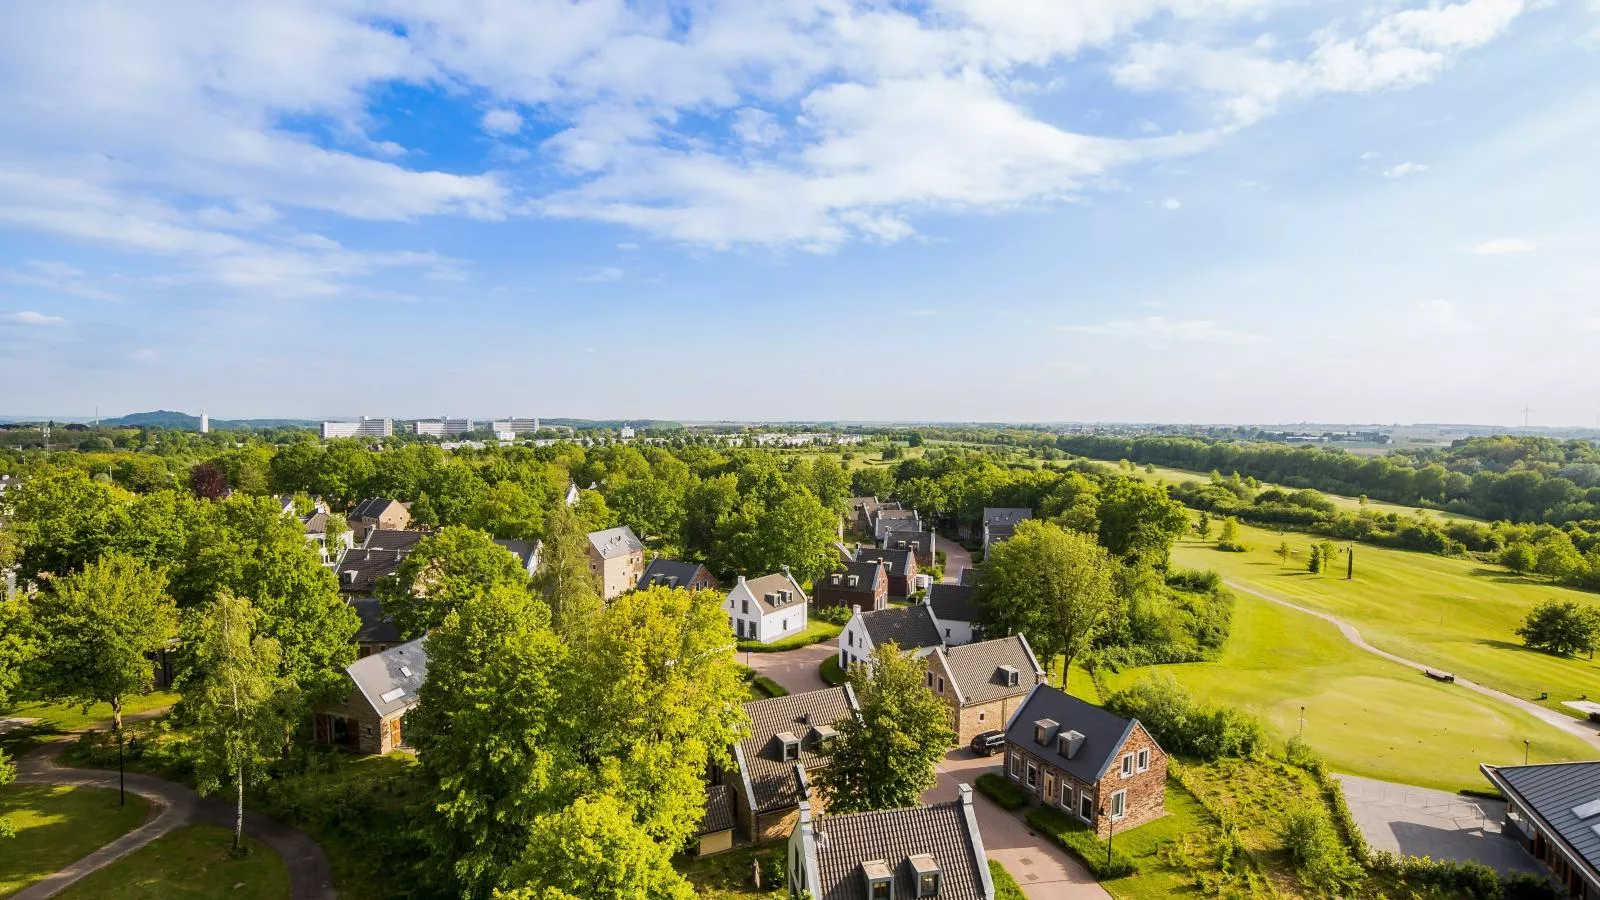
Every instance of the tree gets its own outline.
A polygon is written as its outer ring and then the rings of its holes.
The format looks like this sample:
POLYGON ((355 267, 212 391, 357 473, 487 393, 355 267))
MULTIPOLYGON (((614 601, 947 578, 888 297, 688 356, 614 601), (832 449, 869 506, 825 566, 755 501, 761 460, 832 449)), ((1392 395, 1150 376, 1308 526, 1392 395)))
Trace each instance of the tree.
POLYGON ((422 539, 401 564, 393 579, 379 585, 378 592, 384 612, 391 618, 404 641, 421 637, 440 624, 448 613, 467 597, 501 586, 531 595, 530 579, 518 558, 480 531, 463 526, 447 526, 442 530, 422 539))
POLYGON ((1501 564, 1515 573, 1524 574, 1533 570, 1537 563, 1537 554, 1532 545, 1525 542, 1515 542, 1507 545, 1500 555, 1499 560, 1501 564))
POLYGON ((611 796, 580 797, 569 806, 538 818, 532 828, 524 857, 509 879, 514 888, 496 894, 502 900, 695 900, 695 889, 671 866, 671 850, 652 839, 633 821, 627 804, 611 796))
POLYGON ((596 491, 582 490, 574 511, 585 533, 608 529, 616 526, 619 522, 616 513, 610 509, 603 495, 596 491))
POLYGON ((471 524, 497 538, 535 540, 541 535, 544 512, 537 500, 519 483, 510 480, 497 482, 478 498, 470 516, 471 524))
POLYGON ((1115 556, 1126 559, 1135 558, 1153 563, 1164 563, 1173 543, 1188 527, 1188 518, 1183 506, 1170 498, 1164 488, 1132 478, 1118 477, 1100 491, 1098 507, 1099 541, 1115 556))
POLYGON ((1593 652, 1600 633, 1600 609, 1573 601, 1559 601, 1549 600, 1541 603, 1530 611, 1516 631, 1528 647, 1563 656, 1572 655, 1581 651, 1593 652))
POLYGON ((881 499, 887 498, 893 494, 895 489, 895 478, 892 469, 885 467, 874 467, 868 466, 851 473, 851 489, 855 496, 875 496, 881 499))
POLYGON ((1075 658, 1084 651, 1118 600, 1113 587, 1114 560, 1093 538, 1046 523, 1030 520, 1020 523, 1011 539, 995 546, 985 564, 985 574, 974 596, 993 634, 1023 634, 1044 659, 1065 654, 1064 674, 1075 658))
POLYGON ((799 580, 815 579, 830 571, 838 556, 832 545, 838 538, 840 514, 826 508, 807 491, 793 493, 764 510, 757 518, 753 542, 745 545, 742 569, 750 574, 766 574, 787 565, 799 580))
POLYGON ((924 667, 917 658, 903 654, 894 642, 877 646, 868 661, 852 666, 847 678, 860 706, 859 716, 839 721, 828 766, 816 771, 815 779, 831 814, 906 807, 917 804, 922 793, 935 782, 935 767, 955 739, 948 706, 924 685, 924 667))
POLYGON ((217 500, 226 496, 230 490, 227 473, 221 465, 212 461, 206 461, 191 467, 189 475, 189 483, 192 494, 198 499, 217 500))
POLYGON ((166 592, 166 575, 131 557, 114 552, 88 564, 81 572, 57 580, 34 600, 32 613, 38 636, 39 685, 45 695, 89 706, 102 701, 111 705, 114 727, 121 731, 123 702, 130 696, 150 692, 155 679, 151 655, 167 648, 178 631, 176 608, 166 592))
POLYGON ((545 536, 538 570, 535 574, 534 585, 549 606, 556 631, 564 636, 574 635, 588 625, 602 608, 599 580, 590 568, 588 538, 575 511, 563 503, 557 503, 547 514, 544 529, 545 536))
POLYGON ((282 746, 283 736, 293 719, 295 684, 281 673, 278 643, 258 632, 259 616, 248 600, 223 592, 190 620, 185 645, 189 660, 181 686, 186 709, 194 716, 200 793, 213 793, 225 779, 233 780, 236 796, 233 853, 242 853, 245 785, 264 776, 263 767, 282 746))
POLYGON ((1293 551, 1287 541, 1282 541, 1278 547, 1274 551, 1286 565, 1289 558, 1293 551))
POLYGON ((21 575, 31 579, 41 573, 65 575, 75 571, 102 552, 126 523, 126 506, 131 498, 127 492, 91 479, 81 470, 62 470, 29 478, 7 496, 11 520, 7 527, 15 529, 19 549, 17 564, 21 575))
POLYGON ((1203 540, 1207 539, 1211 530, 1211 519, 1209 513, 1205 511, 1201 511, 1195 526, 1195 530, 1198 536, 1203 540))
POLYGON ((1219 536, 1219 544, 1233 544, 1237 542, 1238 536, 1238 522, 1235 516, 1227 516, 1224 519, 1219 536))

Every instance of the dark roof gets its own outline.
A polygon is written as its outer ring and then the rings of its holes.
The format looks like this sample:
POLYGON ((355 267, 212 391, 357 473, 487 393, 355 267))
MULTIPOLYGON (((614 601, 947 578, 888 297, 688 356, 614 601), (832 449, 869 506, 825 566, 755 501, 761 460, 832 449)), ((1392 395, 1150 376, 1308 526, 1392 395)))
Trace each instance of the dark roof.
POLYGON ((393 499, 381 498, 374 498, 361 501, 350 514, 350 518, 377 518, 389 511, 391 505, 404 508, 402 504, 393 499))
POLYGON ((1591 868, 1591 878, 1600 874, 1600 802, 1600 761, 1483 768, 1497 774, 1521 804, 1538 814, 1591 868))
POLYGON ((876 562, 845 562, 842 571, 823 576, 814 583, 814 589, 827 588, 831 590, 860 592, 866 594, 874 594, 881 581, 885 578, 884 567, 876 562), (859 580, 855 587, 849 586, 849 578, 852 574, 859 580))
POLYGON ((415 640, 357 660, 346 668, 346 672, 375 711, 382 717, 409 707, 417 702, 417 692, 426 677, 427 659, 423 644, 425 637, 415 640))
POLYGON ((376 598, 352 598, 347 603, 360 617, 361 623, 355 639, 359 643, 379 643, 393 644, 401 642, 401 636, 396 627, 384 613, 380 601, 376 598))
POLYGON ((506 549, 518 558, 525 569, 533 562, 540 546, 540 542, 517 539, 494 539, 494 543, 506 549))
POLYGON ((410 553, 425 538, 429 536, 428 531, 375 529, 369 533, 363 545, 366 549, 398 551, 410 553))
POLYGON ((1007 741, 1024 746, 1029 752, 1086 784, 1096 784, 1111 764, 1138 721, 1117 716, 1104 709, 1072 696, 1051 685, 1038 684, 1014 714, 1006 730, 1007 741), (1076 730, 1084 736, 1084 741, 1072 760, 1060 754, 1053 734, 1047 737, 1047 746, 1040 746, 1035 739, 1035 722, 1047 719, 1058 723, 1057 735, 1076 730))
POLYGON ((765 612, 774 612, 786 608, 791 609, 804 606, 807 601, 807 596, 798 583, 786 569, 781 572, 767 575, 752 579, 741 579, 730 594, 741 589, 747 591, 765 612), (792 598, 790 602, 769 602, 768 595, 775 595, 783 591, 788 591, 792 598))
POLYGON ((893 640, 903 652, 922 648, 942 646, 943 642, 940 631, 931 614, 931 610, 924 603, 905 607, 893 607, 883 610, 863 611, 859 614, 875 648, 893 640))
POLYGON ((928 603, 937 619, 948 621, 973 622, 979 621, 980 617, 973 600, 974 589, 972 585, 959 584, 935 583, 928 588, 928 603))
POLYGON ((852 510, 858 511, 864 509, 876 509, 879 505, 879 501, 877 497, 873 496, 867 496, 863 497, 852 497, 848 499, 848 503, 852 510))
POLYGON ((628 555, 635 552, 642 552, 644 548, 642 543, 629 526, 625 525, 588 534, 590 543, 603 559, 609 559, 628 555))
POLYGON ((409 553, 401 551, 366 549, 354 549, 346 551, 337 566, 340 590, 348 592, 371 593, 381 579, 394 574, 409 553))
POLYGON ((877 519, 881 521, 902 520, 914 519, 919 518, 916 510, 902 509, 897 505, 891 508, 887 505, 882 505, 877 512, 877 519))
POLYGON ((649 563, 639 581, 638 588, 643 589, 657 582, 666 587, 687 587, 694 582, 704 568, 701 564, 672 560, 658 557, 649 563))
POLYGON ((1029 508, 1000 508, 985 508, 983 512, 983 524, 992 526, 998 524, 1009 524, 1014 526, 1018 522, 1033 517, 1033 510, 1029 508))
POLYGON ((868 894, 861 864, 881 860, 894 872, 894 898, 916 897, 915 882, 909 857, 930 855, 940 872, 938 900, 987 900, 979 867, 988 865, 986 860, 977 858, 982 839, 974 840, 964 806, 959 800, 925 806, 820 817, 815 824, 816 832, 827 837, 816 842, 818 882, 813 891, 818 900, 867 900, 868 894))
POLYGON ((304 532, 309 535, 316 534, 326 534, 329 513, 317 511, 304 518, 302 522, 304 532))
POLYGON ((697 834, 701 835, 730 830, 735 827, 734 795, 732 789, 726 784, 706 785, 706 796, 705 813, 700 823, 697 834))
POLYGON ((964 703, 980 702, 1024 694, 1031 690, 1042 670, 1024 638, 1018 635, 998 639, 944 648, 946 664, 964 703), (1013 666, 1019 673, 1018 685, 1012 686, 1002 672, 1001 666, 1013 666))
POLYGON ((971 586, 975 587, 979 582, 982 576, 982 570, 978 568, 969 567, 961 570, 959 574, 959 584, 963 586, 971 586))
POLYGON ((884 533, 883 540, 886 549, 910 549, 912 543, 918 544, 918 552, 931 553, 936 549, 936 537, 934 533, 925 531, 897 531, 891 530, 884 533))
POLYGON ((847 686, 842 686, 749 702, 743 705, 751 725, 751 733, 739 746, 745 769, 743 773, 750 783, 756 812, 760 812, 796 806, 801 798, 794 768, 796 761, 783 761, 782 747, 775 736, 787 732, 800 739, 799 763, 809 771, 826 766, 828 758, 817 753, 818 738, 814 731, 816 725, 832 725, 852 713, 856 703, 847 686))
POLYGON ((866 547, 862 547, 856 551, 855 560, 859 562, 866 561, 883 560, 890 576, 901 576, 909 571, 913 557, 913 551, 866 547))

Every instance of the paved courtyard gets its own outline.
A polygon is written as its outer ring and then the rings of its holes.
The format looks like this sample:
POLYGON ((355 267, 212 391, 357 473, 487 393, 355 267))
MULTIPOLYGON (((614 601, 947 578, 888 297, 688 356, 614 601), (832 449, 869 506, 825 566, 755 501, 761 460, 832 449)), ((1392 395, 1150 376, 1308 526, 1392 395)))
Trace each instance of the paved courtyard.
POLYGON ((819 667, 823 661, 837 652, 837 640, 831 640, 794 650, 776 653, 738 653, 738 660, 775 682, 792 694, 823 689, 829 686, 820 678, 819 667))
POLYGON ((1518 871, 1538 871, 1531 858, 1511 839, 1500 833, 1506 805, 1504 801, 1472 797, 1346 775, 1338 775, 1349 809, 1372 849, 1433 858, 1484 863, 1506 873, 1518 871))

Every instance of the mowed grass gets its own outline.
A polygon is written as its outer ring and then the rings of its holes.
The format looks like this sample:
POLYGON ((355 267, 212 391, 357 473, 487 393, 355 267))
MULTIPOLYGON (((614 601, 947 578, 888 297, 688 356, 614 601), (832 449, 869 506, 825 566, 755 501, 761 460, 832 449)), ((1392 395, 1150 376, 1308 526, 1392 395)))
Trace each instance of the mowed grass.
MULTIPOLYGON (((81 731, 90 728, 109 728, 112 716, 109 704, 94 704, 86 710, 80 705, 34 702, 15 704, 0 710, 0 717, 35 719, 40 720, 29 725, 15 728, 0 736, 0 748, 12 755, 18 755, 52 735, 81 731)), ((171 707, 180 698, 176 692, 156 691, 149 694, 135 696, 123 701, 123 717, 171 707)))
POLYGON ((1333 625, 1312 616, 1242 593, 1236 603, 1232 633, 1219 659, 1211 662, 1128 669, 1107 678, 1114 691, 1158 672, 1170 673, 1201 699, 1240 707, 1260 717, 1280 740, 1296 733, 1303 707, 1306 739, 1337 771, 1446 790, 1483 786, 1478 763, 1521 763, 1524 739, 1531 741, 1530 759, 1535 762, 1590 758, 1594 754, 1584 743, 1508 705, 1458 687, 1430 681, 1413 669, 1386 661, 1350 645, 1333 625))
POLYGON ((181 900, 226 897, 241 900, 286 900, 290 895, 288 872, 282 858, 268 847, 247 837, 248 854, 238 859, 230 855, 232 834, 229 829, 213 825, 191 825, 171 832, 105 868, 94 872, 56 896, 62 900, 181 900))
POLYGON ((0 897, 8 896, 53 873, 139 826, 149 810, 144 798, 129 793, 126 806, 119 806, 117 791, 94 788, 24 784, 15 784, 0 788, 0 819, 7 819, 16 829, 15 837, 0 837, 0 897))
POLYGON ((1514 631, 1532 607, 1544 600, 1574 600, 1587 605, 1600 605, 1600 597, 1513 575, 1507 570, 1474 561, 1357 544, 1354 581, 1345 581, 1345 556, 1337 556, 1332 571, 1316 576, 1304 571, 1311 544, 1323 538, 1292 532, 1282 533, 1241 526, 1240 539, 1251 549, 1245 553, 1222 553, 1210 543, 1182 541, 1172 555, 1177 566, 1217 570, 1225 579, 1302 606, 1335 615, 1355 626, 1366 640, 1381 649, 1444 670, 1570 715, 1577 715, 1560 701, 1600 697, 1600 662, 1586 658, 1560 657, 1524 648, 1514 631), (1286 565, 1273 551, 1286 541, 1293 551, 1286 565))

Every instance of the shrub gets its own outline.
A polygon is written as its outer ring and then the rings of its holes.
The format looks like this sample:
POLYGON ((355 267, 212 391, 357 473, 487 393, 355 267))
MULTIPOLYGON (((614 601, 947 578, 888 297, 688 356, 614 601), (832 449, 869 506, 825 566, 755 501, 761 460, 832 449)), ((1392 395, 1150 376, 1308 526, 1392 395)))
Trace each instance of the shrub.
POLYGON ((1025 817, 1027 823, 1081 860, 1097 880, 1106 880, 1138 874, 1139 869, 1134 860, 1119 850, 1110 849, 1108 863, 1108 847, 1087 825, 1054 808, 1041 806, 1030 810, 1025 817))
POLYGON ((1139 719, 1168 753, 1210 760, 1229 756, 1253 759, 1265 748, 1266 736, 1263 726, 1254 718, 1233 708, 1199 703, 1168 674, 1140 681, 1129 688, 1111 695, 1104 706, 1117 715, 1139 719))
POLYGON ((1324 761, 1300 736, 1290 737, 1285 746, 1286 759, 1290 764, 1303 768, 1315 775, 1321 775, 1324 770, 1324 761))
POLYGON ((1020 786, 995 773, 985 773, 977 778, 975 783, 978 790, 998 805, 1007 810, 1019 809, 1030 801, 1030 793, 1020 786))
MULTIPOLYGON (((1410 888, 1429 888, 1450 896, 1474 900, 1499 900, 1503 897, 1510 897, 1498 873, 1493 868, 1477 862, 1463 862, 1397 855, 1387 851, 1374 853, 1368 867, 1373 874, 1393 879, 1410 888)), ((1560 897, 1560 894, 1535 893, 1527 895, 1527 900, 1543 900, 1547 897, 1560 897)), ((1535 878, 1535 882, 1549 883, 1544 878, 1535 878)))
POLYGON ((1025 896, 1020 886, 1013 876, 997 860, 989 859, 988 863, 994 888, 994 900, 1025 900, 1025 896))
POLYGON ((847 624, 853 613, 850 608, 842 606, 831 606, 818 609, 814 609, 811 614, 813 618, 842 627, 847 624))
POLYGON ((1250 549, 1247 545, 1234 541, 1219 541, 1216 546, 1216 549, 1223 552, 1240 553, 1246 552, 1250 549))
POLYGON ((1342 845, 1326 811, 1319 806, 1301 802, 1285 811, 1279 823, 1279 836, 1305 884, 1324 893, 1337 893, 1344 885, 1359 876, 1360 869, 1342 845))
POLYGON ((839 686, 845 682, 846 676, 839 662, 837 655, 831 655, 819 665, 819 674, 823 681, 831 686, 839 686))
POLYGON ((785 688, 766 676, 756 675, 751 680, 752 685, 760 692, 769 698, 785 696, 789 693, 785 688))
POLYGON ((1566 894, 1558 888, 1547 878, 1530 873, 1521 872, 1507 878, 1502 882, 1503 900, 1564 900, 1566 894))

